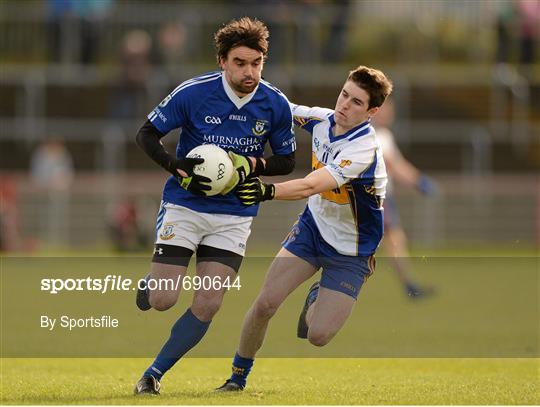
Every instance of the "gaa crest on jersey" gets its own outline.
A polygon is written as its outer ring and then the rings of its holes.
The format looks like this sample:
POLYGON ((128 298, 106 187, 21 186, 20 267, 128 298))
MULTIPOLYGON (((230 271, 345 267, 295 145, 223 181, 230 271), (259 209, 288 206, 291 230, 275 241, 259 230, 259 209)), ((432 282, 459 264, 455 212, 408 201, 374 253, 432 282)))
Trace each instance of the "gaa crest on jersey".
POLYGON ((163 227, 162 231, 159 236, 163 240, 169 240, 175 237, 174 228, 174 224, 165 224, 163 227))
POLYGON ((339 165, 339 167, 344 168, 351 165, 352 163, 352 161, 350 160, 342 159, 339 165))
POLYGON ((258 119, 257 121, 256 119, 255 125, 252 129, 253 134, 257 136, 262 136, 267 130, 266 126, 268 122, 265 120, 258 119))

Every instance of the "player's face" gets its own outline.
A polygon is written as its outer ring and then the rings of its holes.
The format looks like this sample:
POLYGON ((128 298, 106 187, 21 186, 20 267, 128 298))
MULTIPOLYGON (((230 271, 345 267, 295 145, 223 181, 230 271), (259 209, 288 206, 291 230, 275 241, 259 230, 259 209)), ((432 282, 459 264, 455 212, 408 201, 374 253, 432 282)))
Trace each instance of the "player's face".
POLYGON ((244 46, 239 46, 230 50, 226 58, 220 59, 220 65, 223 70, 228 83, 238 96, 243 96, 250 93, 256 88, 260 81, 263 67, 263 53, 244 46))
POLYGON ((376 107, 369 109, 369 94, 363 89, 351 81, 347 81, 344 85, 336 103, 334 116, 336 124, 343 130, 346 131, 360 124, 376 113, 380 108, 376 107))

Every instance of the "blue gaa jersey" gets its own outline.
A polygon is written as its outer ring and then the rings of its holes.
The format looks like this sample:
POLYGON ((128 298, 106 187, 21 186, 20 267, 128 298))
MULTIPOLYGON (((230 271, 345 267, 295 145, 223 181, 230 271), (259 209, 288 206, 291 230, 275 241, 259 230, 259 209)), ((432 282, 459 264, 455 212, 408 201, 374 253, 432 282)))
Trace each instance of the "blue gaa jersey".
MULTIPOLYGON (((161 133, 166 134, 172 130, 179 128, 179 139, 176 151, 177 158, 183 158, 195 147, 204 144, 212 144, 244 156, 262 157, 267 141, 274 154, 285 155, 292 153, 296 147, 292 121, 292 112, 286 96, 268 82, 261 80, 257 88, 251 93, 241 98, 236 95, 227 82, 223 73, 219 71, 202 75, 184 82, 174 89, 147 117, 161 133)), ((183 206, 199 212, 245 216, 256 216, 259 205, 244 206, 234 193, 209 197, 199 197, 180 187, 178 182, 172 175, 166 182, 163 193, 163 201, 183 206)))
POLYGON ((340 136, 334 136, 334 111, 329 109, 292 105, 295 124, 307 130, 312 136, 312 170, 324 168, 336 179, 337 189, 310 196, 308 200, 308 205, 322 238, 339 253, 351 256, 370 256, 375 252, 383 236, 383 211, 381 204, 385 196, 387 177, 381 146, 369 121, 362 123, 340 136))

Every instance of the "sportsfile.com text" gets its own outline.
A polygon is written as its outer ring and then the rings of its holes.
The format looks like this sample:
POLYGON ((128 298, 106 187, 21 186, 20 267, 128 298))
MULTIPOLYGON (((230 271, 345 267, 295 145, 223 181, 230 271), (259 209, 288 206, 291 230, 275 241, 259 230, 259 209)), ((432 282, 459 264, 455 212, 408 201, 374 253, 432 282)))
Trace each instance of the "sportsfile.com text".
POLYGON ((95 292, 103 294, 109 292, 118 291, 147 290, 151 291, 158 290, 177 290, 181 289, 186 290, 219 290, 223 289, 230 290, 234 289, 239 290, 241 287, 239 275, 232 279, 228 277, 223 278, 219 276, 178 276, 177 278, 145 279, 136 280, 136 285, 131 278, 124 278, 120 275, 108 275, 103 278, 94 278, 89 276, 85 278, 47 278, 41 279, 41 283, 40 290, 53 294, 57 294, 63 291, 82 291, 95 292))

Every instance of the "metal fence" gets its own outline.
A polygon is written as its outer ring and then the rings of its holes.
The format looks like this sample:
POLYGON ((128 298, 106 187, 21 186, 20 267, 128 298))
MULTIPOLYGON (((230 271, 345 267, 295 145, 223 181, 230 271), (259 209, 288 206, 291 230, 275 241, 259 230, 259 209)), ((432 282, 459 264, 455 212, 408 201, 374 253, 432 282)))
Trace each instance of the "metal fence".
MULTIPOLYGON (((426 198, 414 192, 397 188, 396 197, 404 227, 413 245, 434 248, 498 245, 520 249, 529 249, 538 243, 540 228, 538 216, 539 206, 539 180, 537 176, 511 175, 470 177, 439 175, 437 179, 443 192, 441 196, 435 199, 426 198)), ((79 174, 74 185, 62 202, 51 202, 45 191, 39 191, 25 177, 17 178, 20 223, 23 240, 38 243, 41 247, 102 248, 111 248, 110 214, 112 207, 126 197, 136 202, 141 230, 148 242, 141 249, 150 250, 155 233, 154 229, 161 191, 166 174, 158 173, 137 173, 118 176, 87 174, 79 174), (55 215, 54 205, 60 205, 61 217, 55 215), (116 199, 111 201, 111 187, 116 190, 116 199), (51 226, 50 222, 56 220, 57 224, 51 226)), ((263 204, 253 226, 250 247, 254 249, 276 250, 305 205, 305 201, 277 201, 263 204)))

